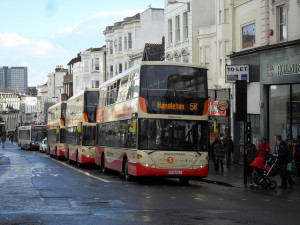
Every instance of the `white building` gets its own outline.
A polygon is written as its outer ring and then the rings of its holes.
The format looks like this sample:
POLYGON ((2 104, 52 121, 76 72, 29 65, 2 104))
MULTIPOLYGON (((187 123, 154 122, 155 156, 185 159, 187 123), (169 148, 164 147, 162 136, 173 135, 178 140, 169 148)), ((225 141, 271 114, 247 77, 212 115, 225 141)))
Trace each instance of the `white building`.
POLYGON ((59 66, 56 67, 55 72, 50 73, 46 76, 48 76, 47 85, 47 102, 52 102, 57 103, 60 101, 61 95, 64 91, 63 82, 63 78, 68 72, 68 70, 59 65, 59 66))
POLYGON ((44 112, 45 103, 50 101, 51 100, 52 102, 52 98, 50 99, 48 95, 47 83, 43 85, 38 85, 37 88, 38 92, 37 97, 37 123, 44 123, 45 121, 45 110, 44 112))
POLYGON ((183 0, 179 2, 174 4, 169 4, 175 1, 165 0, 165 13, 164 17, 165 39, 165 56, 166 60, 171 61, 191 63, 199 63, 198 31, 202 27, 210 26, 215 24, 215 1, 199 0, 183 0))
POLYGON ((24 124, 24 123, 29 124, 36 123, 37 121, 37 105, 38 105, 37 101, 37 97, 28 97, 24 96, 22 97, 21 98, 21 123, 24 124))
POLYGON ((77 57, 73 59, 68 63, 70 72, 73 76, 73 95, 75 95, 81 91, 85 88, 98 88, 100 84, 104 82, 105 74, 105 59, 106 49, 104 45, 103 47, 99 48, 91 48, 80 52, 77 57))
POLYGON ((20 122, 20 117, 19 113, 20 109, 20 96, 19 94, 11 93, 0 93, 0 121, 4 122, 5 124, 6 131, 14 131, 17 125, 18 126, 20 122))
POLYGON ((164 21, 164 9, 149 8, 143 12, 136 15, 132 17, 126 17, 122 22, 117 22, 112 26, 108 26, 104 32, 103 32, 106 37, 107 56, 106 61, 106 80, 116 75, 138 63, 142 60, 143 53, 144 51, 145 43, 161 43, 164 35, 164 29, 163 25, 164 21))

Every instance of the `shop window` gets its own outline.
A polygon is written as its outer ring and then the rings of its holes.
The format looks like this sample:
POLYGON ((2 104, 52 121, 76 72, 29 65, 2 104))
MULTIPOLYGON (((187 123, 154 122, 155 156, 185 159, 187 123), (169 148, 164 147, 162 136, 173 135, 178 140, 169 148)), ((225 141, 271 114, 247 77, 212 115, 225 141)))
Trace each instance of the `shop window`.
POLYGON ((247 25, 243 27, 242 28, 242 48, 246 48, 253 47, 255 44, 255 23, 247 25))

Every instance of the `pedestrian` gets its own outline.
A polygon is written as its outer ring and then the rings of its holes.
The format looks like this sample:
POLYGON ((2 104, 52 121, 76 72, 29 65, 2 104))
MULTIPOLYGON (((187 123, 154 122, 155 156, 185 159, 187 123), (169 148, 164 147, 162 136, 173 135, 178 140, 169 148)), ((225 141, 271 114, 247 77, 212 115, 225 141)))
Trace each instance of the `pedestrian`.
POLYGON ((297 168, 297 175, 300 176, 300 135, 298 135, 295 142, 294 147, 294 158, 295 164, 297 168))
POLYGON ((247 174, 248 176, 252 176, 253 169, 254 168, 250 167, 250 163, 252 163, 256 157, 257 153, 257 149, 254 143, 253 144, 253 139, 251 139, 250 143, 247 144, 247 164, 246 166, 247 170, 247 174))
POLYGON ((225 150, 220 139, 218 138, 216 141, 216 142, 214 146, 214 152, 216 161, 215 168, 216 171, 219 171, 219 165, 220 163, 222 173, 224 171, 223 162, 225 155, 225 150))
POLYGON ((6 135, 4 132, 1 137, 2 147, 3 150, 5 147, 4 142, 5 144, 6 139, 6 135))
POLYGON ((281 135, 279 134, 278 134, 274 136, 275 148, 275 154, 274 154, 278 159, 278 163, 280 168, 281 186, 278 188, 285 189, 287 188, 287 184, 288 182, 290 186, 294 185, 295 182, 292 179, 289 172, 287 170, 287 165, 290 161, 290 155, 289 157, 288 147, 286 143, 281 139, 281 135))
POLYGON ((266 138, 262 138, 260 143, 258 147, 257 154, 256 156, 259 157, 257 156, 265 157, 267 153, 268 155, 270 152, 270 146, 268 142, 267 143, 266 138))
POLYGON ((231 136, 226 136, 224 144, 226 156, 226 163, 227 169, 229 169, 231 165, 232 157, 232 155, 234 151, 234 144, 231 138, 231 136))
POLYGON ((217 142, 219 138, 219 136, 215 136, 215 138, 213 142, 211 144, 210 151, 211 149, 210 153, 211 151, 211 155, 213 162, 214 168, 216 171, 216 162, 214 150, 214 147, 217 142))

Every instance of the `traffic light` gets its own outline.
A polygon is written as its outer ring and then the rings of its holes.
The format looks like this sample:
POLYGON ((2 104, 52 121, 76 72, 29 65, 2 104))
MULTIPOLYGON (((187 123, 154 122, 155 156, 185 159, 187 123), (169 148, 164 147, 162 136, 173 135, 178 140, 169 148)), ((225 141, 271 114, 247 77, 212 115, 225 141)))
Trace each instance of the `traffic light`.
POLYGON ((246 129, 247 139, 247 143, 250 143, 251 141, 251 122, 247 122, 246 125, 246 129))

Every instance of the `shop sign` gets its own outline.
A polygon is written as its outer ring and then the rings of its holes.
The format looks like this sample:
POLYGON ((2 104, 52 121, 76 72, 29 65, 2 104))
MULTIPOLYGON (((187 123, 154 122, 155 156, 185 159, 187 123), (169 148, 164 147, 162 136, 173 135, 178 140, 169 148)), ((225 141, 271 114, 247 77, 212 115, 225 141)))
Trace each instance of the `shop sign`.
POLYGON ((246 80, 248 83, 249 81, 249 65, 230 66, 228 66, 226 65, 225 68, 225 83, 235 83, 236 80, 246 80))
POLYGON ((300 55, 295 55, 293 56, 283 57, 265 60, 262 61, 261 66, 261 71, 263 78, 263 83, 266 84, 275 84, 292 83, 296 83, 300 82, 300 55))
POLYGON ((209 101, 209 106, 208 104, 209 111, 209 115, 216 116, 227 116, 228 102, 226 101, 209 101))

